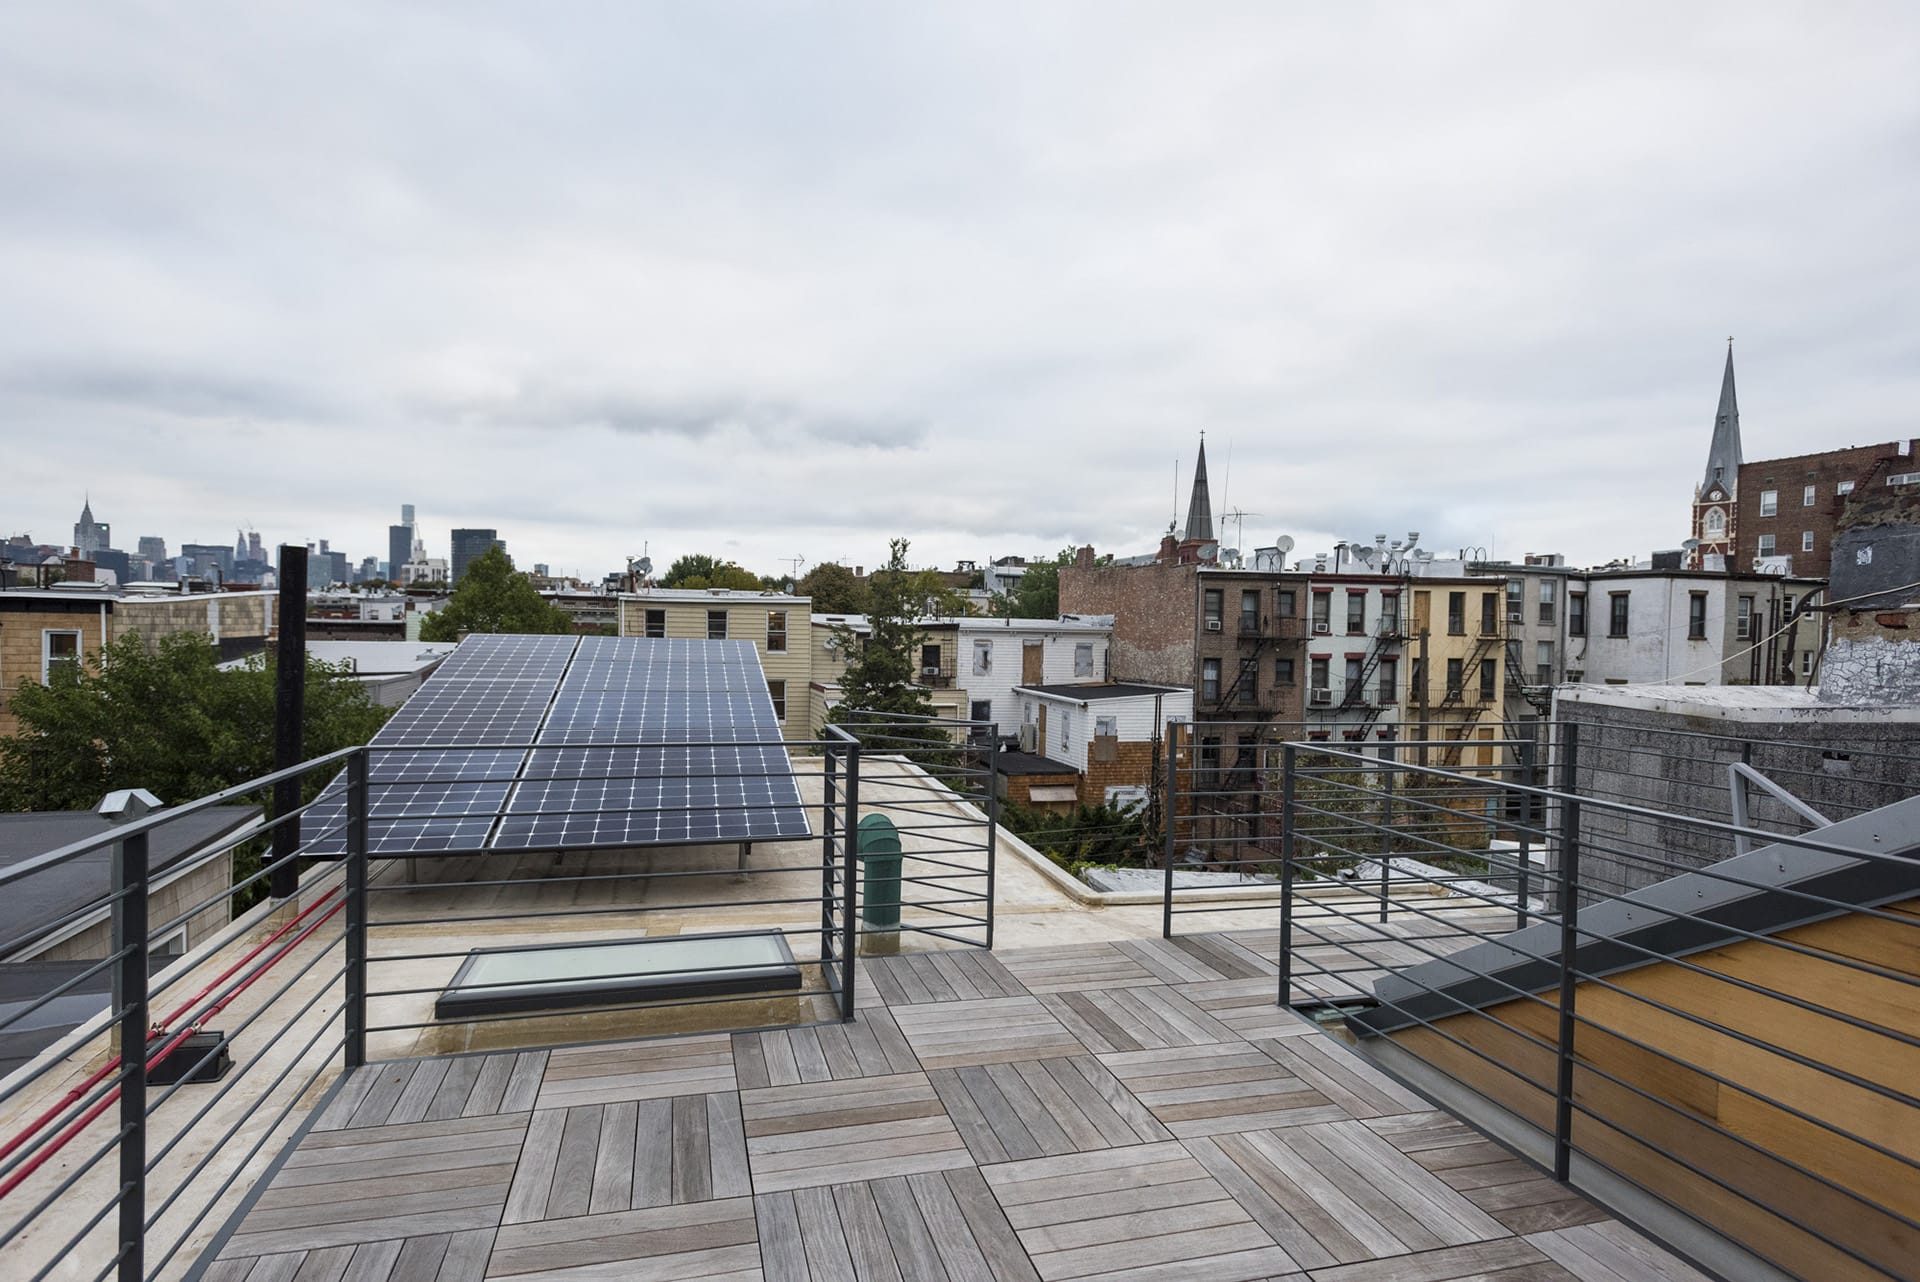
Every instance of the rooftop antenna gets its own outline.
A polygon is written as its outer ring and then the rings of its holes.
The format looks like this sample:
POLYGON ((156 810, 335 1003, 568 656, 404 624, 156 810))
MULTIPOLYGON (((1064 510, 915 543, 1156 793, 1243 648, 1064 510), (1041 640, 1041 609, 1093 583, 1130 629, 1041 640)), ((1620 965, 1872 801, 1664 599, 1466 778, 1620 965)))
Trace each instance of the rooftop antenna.
POLYGON ((1180 459, 1176 455, 1173 488, 1173 516, 1170 531, 1179 529, 1180 523, 1180 459))
POLYGON ((1244 519, 1248 516, 1259 516, 1264 515, 1256 512, 1249 512, 1237 508, 1223 509, 1222 533, 1226 522, 1230 521, 1236 524, 1236 533, 1235 546, 1244 546, 1244 519))
MULTIPOLYGON (((1231 511, 1228 505, 1228 499, 1230 487, 1233 440, 1230 435, 1229 440, 1225 470, 1223 476, 1221 503, 1221 509, 1224 514, 1231 511)), ((1222 525, 1222 533, 1224 533, 1224 519, 1222 525)))

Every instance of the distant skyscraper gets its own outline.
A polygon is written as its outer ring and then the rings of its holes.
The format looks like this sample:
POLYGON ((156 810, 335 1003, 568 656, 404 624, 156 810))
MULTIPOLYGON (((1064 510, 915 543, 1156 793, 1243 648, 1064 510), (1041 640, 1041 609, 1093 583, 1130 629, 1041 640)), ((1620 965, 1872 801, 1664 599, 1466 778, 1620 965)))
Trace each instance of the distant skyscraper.
POLYGON ((184 544, 181 548, 181 558, 189 564, 188 573, 211 579, 217 577, 223 581, 232 577, 233 564, 232 549, 224 545, 208 545, 184 544))
POLYGON ((138 555, 157 564, 168 560, 165 538, 153 536, 143 536, 139 538, 137 547, 138 555))
POLYGON ((472 561, 483 555, 491 548, 497 546, 504 547, 504 543, 497 538, 497 531, 493 529, 454 529, 451 533, 451 580, 458 585, 472 561))
POLYGON ((411 524, 401 524, 389 526, 389 577, 398 581, 401 577, 401 568, 412 559, 413 531, 411 524))
POLYGON ((236 543, 234 549, 234 561, 237 563, 248 559, 247 544, 244 531, 236 530, 236 543))
POLYGON ((267 557, 262 538, 258 531, 250 531, 248 535, 248 559, 256 562, 267 563, 267 557))
POLYGON ((96 522, 91 511, 89 497, 83 503, 83 510, 79 520, 74 527, 73 544, 83 558, 91 559, 94 553, 111 546, 110 525, 96 522))
POLYGON ((412 526, 416 524, 415 506, 411 504, 402 504, 401 509, 401 520, 404 525, 412 526))

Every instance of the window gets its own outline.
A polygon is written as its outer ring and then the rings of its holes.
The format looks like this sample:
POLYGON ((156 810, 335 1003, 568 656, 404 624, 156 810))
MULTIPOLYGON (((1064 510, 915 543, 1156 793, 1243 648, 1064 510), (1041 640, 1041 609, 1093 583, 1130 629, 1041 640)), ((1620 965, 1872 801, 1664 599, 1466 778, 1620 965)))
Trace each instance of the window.
POLYGON ((1778 506, 1778 495, 1776 490, 1763 490, 1760 495, 1760 502, 1759 515, 1763 517, 1771 517, 1776 515, 1778 506))
POLYGON ((774 708, 776 719, 784 721, 786 717, 786 680, 769 679, 767 684, 774 708))
POLYGON ((1500 629, 1500 599, 1498 594, 1490 592, 1482 593, 1480 617, 1480 636, 1497 636, 1500 629))
POLYGON ((1707 606, 1707 594, 1703 592, 1693 592, 1689 594, 1688 636, 1689 640, 1704 640, 1706 636, 1707 606))
POLYGON ((1803 490, 1803 507, 1814 507, 1816 500, 1816 486, 1808 483, 1803 490))
POLYGON ((1350 591, 1346 595, 1346 631, 1350 634, 1360 634, 1365 632, 1365 615, 1366 593, 1362 591, 1350 591))
POLYGON ((1463 686, 1463 660, 1458 657, 1447 659, 1446 678, 1446 698, 1456 698, 1460 696, 1463 686))
POLYGON ((1240 608, 1240 632, 1244 635, 1257 635, 1259 631, 1260 603, 1260 592, 1256 589, 1242 590, 1240 608))
POLYGON ((1074 657, 1074 676, 1091 678, 1094 674, 1094 646, 1092 642, 1080 642, 1075 644, 1074 657))
POLYGON ((1755 597, 1750 594, 1738 597, 1736 611, 1736 639, 1751 639, 1753 632, 1755 597))
POLYGON ((1386 657, 1381 660, 1378 675, 1378 689, 1377 702, 1383 705, 1390 705, 1397 702, 1397 659, 1393 657, 1386 657))
POLYGON ((1246 659, 1241 662, 1238 680, 1238 701, 1242 704, 1252 704, 1257 702, 1257 659, 1246 659))
MULTIPOLYGON (((970 704, 970 720, 975 722, 988 723, 993 720, 993 713, 991 700, 973 700, 970 704)), ((1026 709, 1026 715, 1029 722, 1033 721, 1033 707, 1030 703, 1026 709)))
POLYGON ((1556 621, 1556 607, 1557 583, 1554 579, 1543 578, 1539 585, 1538 622, 1544 625, 1553 625, 1556 621))
POLYGON ((1568 630, 1570 636, 1584 637, 1587 631, 1586 616, 1586 594, 1583 592, 1569 593, 1568 630))
POLYGON ((1286 618, 1294 617, 1296 609, 1296 597, 1294 589, 1278 589, 1276 595, 1277 602, 1276 612, 1279 617, 1286 618))
POLYGON ((973 661, 972 670, 975 675, 990 675, 993 669, 992 656, 993 643, 991 639, 975 639, 973 643, 973 661))
POLYGON ((1274 679, 1276 684, 1289 685, 1293 684, 1295 679, 1295 661, 1289 657, 1278 657, 1275 661, 1274 679))
POLYGON ((1802 531, 1801 548, 1801 552, 1812 552, 1814 549, 1814 532, 1810 530, 1802 531))
POLYGON ((1770 557, 1775 555, 1776 545, 1775 535, 1770 533, 1758 535, 1757 548, 1757 555, 1764 557, 1770 557))
POLYGON ((1349 657, 1345 661, 1343 680, 1343 694, 1346 699, 1357 700, 1365 699, 1362 687, 1362 679, 1363 664, 1361 659, 1349 657))
POLYGON ((1609 637, 1622 638, 1628 636, 1629 604, 1630 597, 1628 593, 1609 593, 1610 614, 1609 621, 1609 637))
POLYGON ((1313 628, 1316 633, 1326 633, 1330 626, 1330 611, 1331 591, 1315 591, 1312 600, 1312 620, 1313 628))
POLYGON ((1718 507, 1708 510, 1704 524, 1705 532, 1710 539, 1719 539, 1724 538, 1726 530, 1726 517, 1724 511, 1718 507))
POLYGON ((1506 603, 1509 617, 1517 621, 1524 608, 1524 598, 1525 580, 1520 578, 1509 578, 1505 583, 1506 603))
POLYGON ((1380 631, 1383 636, 1398 636, 1400 632, 1399 616, 1400 612, 1400 597, 1396 594, 1383 594, 1381 601, 1380 616, 1380 631))
POLYGON ((1496 659, 1488 658, 1481 661, 1479 669, 1479 697, 1482 702, 1491 702, 1496 698, 1498 686, 1498 663, 1496 659))
POLYGON ((1536 643, 1536 682, 1541 685, 1553 685, 1554 643, 1550 641, 1541 641, 1536 643))
POLYGON ((1899 486, 1920 483, 1920 472, 1909 472, 1889 475, 1886 482, 1888 486, 1899 486))
POLYGON ((1844 496, 1854 492, 1856 482, 1850 480, 1837 483, 1836 492, 1837 496, 1844 496))
POLYGON ((1220 684, 1221 664, 1219 658, 1207 658, 1202 661, 1202 699, 1206 702, 1217 702, 1220 695, 1220 684))
POLYGON ((1800 673, 1802 677, 1810 677, 1812 673, 1814 656, 1812 651, 1804 651, 1801 656, 1800 673))
POLYGON ((940 648, 938 644, 923 644, 921 648, 920 664, 922 676, 939 676, 941 668, 940 648))
POLYGON ((727 610, 708 610, 707 615, 707 639, 727 639, 727 610))
POLYGON ((1330 689, 1330 662, 1328 656, 1313 656, 1310 660, 1310 688, 1323 691, 1330 689))
POLYGON ((1220 761, 1220 741, 1216 736, 1202 739, 1197 761, 1199 780, 1203 787, 1212 787, 1217 779, 1220 761))
POLYGON ((1448 632, 1452 635, 1465 635, 1465 591, 1453 591, 1448 594, 1448 632))
POLYGON ((647 609, 645 613, 645 624, 644 635, 649 638, 666 638, 666 611, 662 609, 647 609))
POLYGON ((1059 727, 1059 747, 1063 750, 1068 749, 1072 720, 1072 713, 1070 709, 1061 708, 1056 719, 1059 727))
POLYGON ((1117 720, 1115 716, 1108 715, 1096 717, 1095 733, 1096 737, 1117 737, 1117 720))
POLYGON ((1203 596, 1203 616, 1208 624, 1217 624, 1222 620, 1223 598, 1221 589, 1204 589, 1203 596))
POLYGON ((81 662, 81 635, 80 631, 46 630, 43 634, 43 655, 42 682, 50 685, 53 672, 58 668, 71 667, 77 670, 81 662))
POLYGON ((766 648, 770 652, 781 653, 787 651, 787 611, 770 611, 768 614, 766 648))

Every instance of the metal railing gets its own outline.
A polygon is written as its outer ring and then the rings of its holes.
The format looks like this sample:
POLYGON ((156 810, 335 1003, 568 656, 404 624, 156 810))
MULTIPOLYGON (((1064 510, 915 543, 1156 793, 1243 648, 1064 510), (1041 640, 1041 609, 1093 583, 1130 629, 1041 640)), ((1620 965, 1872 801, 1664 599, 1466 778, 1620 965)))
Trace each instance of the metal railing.
MULTIPOLYGON (((1677 734, 1664 741, 1568 721, 1552 725, 1541 778, 1529 783, 1519 765, 1467 772, 1417 765, 1400 752, 1360 752, 1343 745, 1292 743, 1280 747, 1278 996, 1282 1003, 1341 1021, 1379 1065, 1438 1096, 1551 1173, 1644 1224, 1647 1213, 1700 1227, 1788 1274, 1805 1278, 1912 1277, 1920 1225, 1920 913, 1920 770, 1893 781, 1898 754, 1889 752, 1852 793, 1830 790, 1821 827, 1789 803, 1791 785, 1743 793, 1758 773, 1726 772, 1743 748, 1722 736, 1677 734), (1732 823, 1704 790, 1698 814, 1658 809, 1637 795, 1651 780, 1620 778, 1615 752, 1657 777, 1698 760, 1719 771, 1719 796, 1748 821, 1732 823)), ((1825 778, 1823 748, 1748 743, 1770 780, 1825 778)))
MULTIPOLYGON (((422 824, 444 833, 500 815, 499 793, 530 784, 522 765, 429 796, 403 766, 414 753, 487 751, 487 744, 348 749, 145 817, 0 872, 0 894, 34 877, 72 874, 91 856, 107 855, 112 877, 56 926, 97 927, 107 938, 28 999, 0 1007, 0 1034, 32 1029, 71 1009, 79 1012, 0 1087, 0 1276, 32 1282, 54 1275, 132 1281, 179 1274, 301 1123, 330 1078, 370 1062, 483 1048, 530 1048, 686 1031, 726 1031, 853 1019, 859 956, 919 936, 932 945, 990 945, 998 805, 993 782, 998 740, 992 724, 864 715, 804 743, 741 745, 727 809, 746 816, 787 804, 755 784, 791 781, 811 835, 757 838, 732 858, 732 837, 625 846, 422 849, 422 824), (591 1006, 437 1014, 435 1004, 476 947, 777 933, 801 976, 797 988, 624 997, 591 1006), (259 804, 289 778, 315 799, 215 840, 191 857, 209 870, 206 889, 153 865, 151 840, 169 824, 229 803, 259 804), (885 815, 901 847, 898 878, 859 853, 862 818, 885 815), (302 827, 298 853, 276 858, 261 852, 280 826, 302 827), (275 872, 299 869, 299 893, 282 901, 262 898, 275 872), (162 945, 190 925, 187 954, 174 959, 162 945)), ((610 802, 583 801, 566 813, 576 823, 619 812, 621 778, 542 768, 537 784, 605 788, 610 802)), ((28 937, 0 942, 0 972, 30 956, 50 937, 43 922, 28 937)), ((712 779, 699 769, 640 777, 671 789, 712 779)), ((716 745, 607 744, 592 750, 699 751, 716 745)), ((638 972, 591 976, 611 984, 643 977, 638 972)), ((691 980, 733 966, 675 970, 691 980)))

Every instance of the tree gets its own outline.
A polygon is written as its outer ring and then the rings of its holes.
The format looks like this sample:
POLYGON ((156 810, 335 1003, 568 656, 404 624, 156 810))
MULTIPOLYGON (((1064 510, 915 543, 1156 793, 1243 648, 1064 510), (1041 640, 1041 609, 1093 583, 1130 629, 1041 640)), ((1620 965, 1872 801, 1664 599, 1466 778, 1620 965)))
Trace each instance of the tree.
POLYGON ((846 567, 833 562, 825 562, 813 567, 796 585, 797 594, 810 597, 812 610, 817 613, 838 614, 863 614, 867 612, 869 601, 868 585, 846 567))
POLYGON ((573 632, 573 618, 541 597, 526 574, 514 570, 504 551, 494 546, 470 563, 447 604, 422 620, 421 640, 434 642, 453 641, 468 633, 521 634, 567 634, 573 632))
MULTIPOLYGON (((56 667, 47 686, 24 678, 8 700, 21 730, 0 740, 0 810, 90 809, 110 790, 141 787, 174 805, 269 774, 273 761, 274 666, 263 656, 238 669, 219 670, 217 650, 206 635, 179 634, 150 645, 138 636, 124 636, 82 664, 56 667)), ((308 660, 304 752, 309 758, 368 741, 390 712, 371 702, 364 686, 343 666, 308 660)), ((305 781, 309 797, 327 780, 317 771, 305 781)))
POLYGON ((677 588, 686 586, 687 580, 694 578, 708 579, 720 563, 716 558, 703 554, 685 554, 675 560, 660 580, 660 586, 667 588, 677 588))
POLYGON ((763 591, 768 585, 762 578, 730 561, 723 561, 705 554, 686 554, 676 559, 659 582, 662 587, 696 590, 718 588, 752 591, 763 591))
POLYGON ((832 630, 831 643, 851 659, 840 680, 842 699, 829 713, 830 722, 848 726, 851 732, 879 747, 898 747, 902 732, 893 729, 864 732, 858 727, 868 714, 902 717, 931 718, 935 713, 926 689, 916 684, 918 655, 927 635, 921 627, 920 576, 906 566, 907 539, 893 539, 889 563, 870 577, 866 635, 860 637, 850 625, 840 624, 832 630))
POLYGON ((1054 619, 1059 615, 1058 593, 1058 568, 1073 563, 1075 549, 1070 546, 1058 553, 1051 562, 1036 562, 1031 564, 1011 592, 995 597, 995 614, 1010 617, 1054 619))

